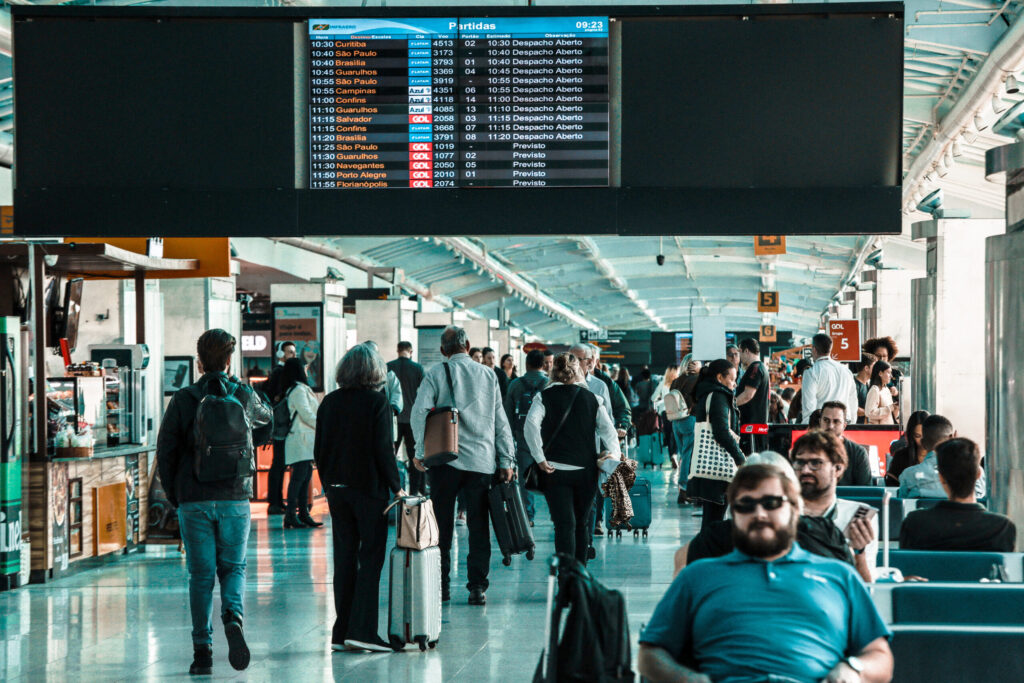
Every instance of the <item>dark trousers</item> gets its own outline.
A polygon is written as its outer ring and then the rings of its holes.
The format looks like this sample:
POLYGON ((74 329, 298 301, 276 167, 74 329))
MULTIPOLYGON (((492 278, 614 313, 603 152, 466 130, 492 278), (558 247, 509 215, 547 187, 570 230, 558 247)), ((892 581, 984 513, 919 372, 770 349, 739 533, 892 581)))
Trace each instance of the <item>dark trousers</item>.
POLYGON ((336 618, 332 633, 332 643, 341 644, 346 638, 366 642, 378 639, 378 605, 381 573, 385 560, 388 531, 386 519, 382 513, 388 501, 371 497, 354 488, 327 486, 326 491, 332 522, 334 569, 333 583, 336 618))
POLYGON ((489 587, 488 576, 491 551, 490 538, 489 510, 487 494, 493 475, 455 469, 449 465, 429 468, 428 475, 432 499, 439 530, 439 544, 441 552, 442 574, 442 586, 450 584, 451 554, 456 502, 460 494, 466 505, 469 540, 467 588, 485 590, 489 587))
POLYGON ((300 514, 308 514, 309 498, 309 485, 312 477, 313 465, 312 459, 291 464, 291 475, 288 488, 288 511, 300 514))
POLYGON ((407 493, 414 495, 421 495, 425 493, 425 485, 426 481, 425 474, 416 469, 413 463, 415 452, 415 442, 410 423, 398 423, 398 432, 395 447, 396 455, 400 446, 404 442, 407 459, 408 481, 408 486, 407 493))
POLYGON ((544 492, 555 529, 555 549, 557 553, 565 553, 585 564, 591 542, 593 526, 590 517, 594 502, 594 494, 597 484, 597 472, 576 471, 568 472, 563 471, 545 475, 544 492))
POLYGON ((601 491, 600 487, 595 484, 595 494, 592 507, 588 517, 589 521, 589 528, 592 530, 596 530, 597 526, 600 525, 602 516, 604 498, 601 491))
POLYGON ((701 524, 702 531, 708 527, 713 522, 720 521, 724 519, 727 505, 723 504, 719 504, 707 501, 703 501, 702 506, 702 510, 703 514, 701 524))
POLYGON ((269 505, 273 506, 284 507, 283 492, 283 478, 286 467, 285 460, 285 441, 281 440, 273 440, 273 457, 271 467, 268 474, 268 490, 267 497, 269 505))

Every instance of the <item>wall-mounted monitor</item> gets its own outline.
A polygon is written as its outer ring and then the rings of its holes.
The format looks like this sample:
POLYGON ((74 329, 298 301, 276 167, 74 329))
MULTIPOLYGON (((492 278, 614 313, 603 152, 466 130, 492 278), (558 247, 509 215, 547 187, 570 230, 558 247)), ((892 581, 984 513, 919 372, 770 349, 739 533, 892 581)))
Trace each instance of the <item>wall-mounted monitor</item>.
POLYGON ((201 235, 212 229, 227 235, 452 234, 792 234, 901 231, 903 5, 898 3, 818 5, 313 8, 208 7, 14 7, 17 231, 23 235, 92 235, 99 223, 109 235, 201 235))

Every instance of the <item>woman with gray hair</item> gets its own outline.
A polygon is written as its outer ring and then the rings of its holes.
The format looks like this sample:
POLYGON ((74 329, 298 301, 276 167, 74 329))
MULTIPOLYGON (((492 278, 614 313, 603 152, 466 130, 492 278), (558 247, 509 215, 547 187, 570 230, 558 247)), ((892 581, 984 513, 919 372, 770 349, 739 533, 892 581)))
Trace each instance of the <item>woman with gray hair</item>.
POLYGON ((385 559, 388 529, 384 511, 391 495, 403 495, 391 434, 392 413, 386 395, 380 391, 388 372, 380 355, 372 347, 362 344, 354 347, 344 356, 337 369, 338 389, 325 396, 317 414, 314 456, 328 500, 333 525, 335 621, 331 641, 332 649, 385 652, 393 649, 378 634, 378 610, 380 577, 385 559))

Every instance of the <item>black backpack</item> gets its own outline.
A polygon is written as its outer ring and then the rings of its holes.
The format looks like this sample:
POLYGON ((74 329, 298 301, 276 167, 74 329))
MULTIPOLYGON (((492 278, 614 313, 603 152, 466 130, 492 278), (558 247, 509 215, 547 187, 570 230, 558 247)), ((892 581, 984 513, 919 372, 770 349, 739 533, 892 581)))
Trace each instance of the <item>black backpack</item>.
POLYGON ((199 481, 205 483, 218 482, 251 476, 254 472, 253 462, 254 456, 252 429, 246 407, 237 395, 242 388, 240 384, 220 378, 214 378, 207 384, 207 393, 199 400, 194 425, 194 441, 195 445, 194 474, 199 481))
POLYGON ((629 682, 634 680, 631 659, 631 649, 626 602, 621 592, 607 588, 591 576, 585 567, 572 557, 560 554, 558 558, 561 565, 558 594, 550 615, 550 642, 546 644, 547 650, 542 656, 534 675, 534 683, 561 683, 567 681, 594 683, 629 682), (544 660, 547 652, 552 653, 545 673, 544 660), (566 609, 564 628, 559 628, 562 615, 566 609))
POLYGON ((542 379, 534 383, 528 382, 525 378, 518 379, 528 389, 521 394, 516 405, 516 427, 520 434, 525 428, 526 418, 534 399, 537 394, 541 392, 547 383, 547 379, 542 379))
POLYGON ((272 440, 284 441, 291 431, 296 415, 291 413, 288 404, 288 396, 296 386, 292 386, 277 403, 273 405, 273 421, 272 440))

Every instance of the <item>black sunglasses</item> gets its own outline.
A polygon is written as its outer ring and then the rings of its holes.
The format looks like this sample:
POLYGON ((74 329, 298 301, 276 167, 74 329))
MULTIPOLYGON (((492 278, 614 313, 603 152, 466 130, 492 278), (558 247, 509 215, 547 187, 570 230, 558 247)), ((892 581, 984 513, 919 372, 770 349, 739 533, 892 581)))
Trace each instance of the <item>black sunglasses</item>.
POLYGON ((757 506, 759 505, 767 511, 773 511, 780 508, 786 502, 790 502, 788 498, 781 496, 766 495, 758 499, 747 496, 734 501, 731 506, 733 511, 742 514, 749 514, 755 512, 757 506))

